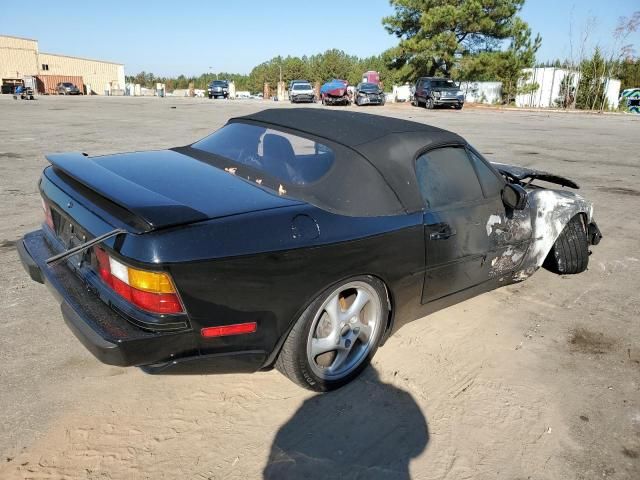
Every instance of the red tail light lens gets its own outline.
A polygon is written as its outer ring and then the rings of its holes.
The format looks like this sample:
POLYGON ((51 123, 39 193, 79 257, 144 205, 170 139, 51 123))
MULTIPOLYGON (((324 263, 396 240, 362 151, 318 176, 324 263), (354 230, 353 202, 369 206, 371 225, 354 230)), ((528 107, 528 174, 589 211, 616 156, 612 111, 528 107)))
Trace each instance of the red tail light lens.
POLYGON ((166 314, 184 313, 184 309, 171 280, 166 272, 154 272, 136 269, 128 266, 111 257, 102 248, 94 248, 97 262, 97 272, 102 280, 115 292, 127 301, 142 309, 153 313, 166 314))
POLYGON ((53 230, 55 230, 54 225, 51 209, 49 206, 41 196, 41 201, 46 224, 53 230))

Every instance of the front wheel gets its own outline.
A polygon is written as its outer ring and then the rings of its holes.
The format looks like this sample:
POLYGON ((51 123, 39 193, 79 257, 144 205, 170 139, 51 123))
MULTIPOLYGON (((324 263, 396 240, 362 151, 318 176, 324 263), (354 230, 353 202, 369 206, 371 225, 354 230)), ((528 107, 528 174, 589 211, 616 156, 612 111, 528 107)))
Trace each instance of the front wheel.
POLYGON ((547 269, 558 274, 575 274, 583 272, 588 268, 589 253, 587 233, 587 229, 582 219, 581 215, 575 215, 565 227, 556 241, 544 262, 543 266, 547 269))
POLYGON ((358 276, 327 289, 314 300, 300 317, 289 334, 276 361, 276 368, 291 380, 303 387, 311 390, 323 392, 339 388, 354 379, 369 363, 376 351, 387 323, 389 308, 384 284, 376 278, 369 276, 358 276))
POLYGON ((425 108, 430 110, 434 109, 434 103, 433 99, 429 97, 425 101, 425 108))

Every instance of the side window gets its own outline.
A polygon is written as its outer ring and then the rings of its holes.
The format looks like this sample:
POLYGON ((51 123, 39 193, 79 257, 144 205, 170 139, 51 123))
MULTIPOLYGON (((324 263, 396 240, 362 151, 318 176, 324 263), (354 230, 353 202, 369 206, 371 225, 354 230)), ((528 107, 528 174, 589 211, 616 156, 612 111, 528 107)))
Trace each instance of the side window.
POLYGON ((483 194, 477 176, 464 148, 457 148, 450 147, 432 150, 424 154, 417 159, 416 170, 417 177, 422 195, 428 208, 433 209, 459 203, 483 200, 483 194))
POLYGON ((504 183, 502 179, 496 175, 476 153, 469 149, 469 155, 473 163, 479 178, 485 197, 489 198, 497 196, 501 193, 504 183))

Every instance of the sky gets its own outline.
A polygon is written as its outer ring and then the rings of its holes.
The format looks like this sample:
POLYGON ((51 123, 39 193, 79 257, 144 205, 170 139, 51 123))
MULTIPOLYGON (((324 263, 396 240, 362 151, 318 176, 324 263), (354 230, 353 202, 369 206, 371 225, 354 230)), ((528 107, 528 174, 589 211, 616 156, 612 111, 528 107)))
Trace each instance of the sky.
MULTIPOLYGON (((338 6, 336 10, 322 11, 322 1, 311 2, 284 0, 273 2, 250 0, 181 3, 160 0, 147 2, 79 2, 71 8, 51 9, 51 1, 30 0, 27 15, 22 7, 3 8, 0 14, 0 34, 38 39, 41 52, 80 56, 124 63, 126 74, 134 74, 142 70, 159 75, 197 75, 210 71, 249 73, 252 67, 277 55, 311 55, 334 47, 359 56, 375 55, 397 44, 397 39, 386 32, 381 23, 382 17, 393 13, 388 0, 370 0, 353 2, 326 2, 338 6)), ((539 61, 568 58, 570 54, 570 24, 576 41, 592 17, 596 23, 589 26, 590 48, 597 44, 607 49, 613 46, 612 33, 620 16, 629 16, 640 7, 640 0, 527 0, 521 14, 535 33, 542 34, 543 42, 537 56, 539 61)), ((640 55, 640 31, 629 39, 640 55)))

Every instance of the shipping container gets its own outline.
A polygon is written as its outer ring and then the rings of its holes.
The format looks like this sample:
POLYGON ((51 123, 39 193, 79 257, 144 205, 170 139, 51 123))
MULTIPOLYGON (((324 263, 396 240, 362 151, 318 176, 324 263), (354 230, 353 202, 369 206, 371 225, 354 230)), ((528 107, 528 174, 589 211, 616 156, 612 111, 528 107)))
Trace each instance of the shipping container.
POLYGON ((52 75, 39 75, 36 77, 37 83, 37 91, 42 94, 49 95, 53 95, 57 94, 56 88, 59 83, 69 82, 75 84, 81 92, 86 93, 84 90, 84 84, 82 76, 52 75))

